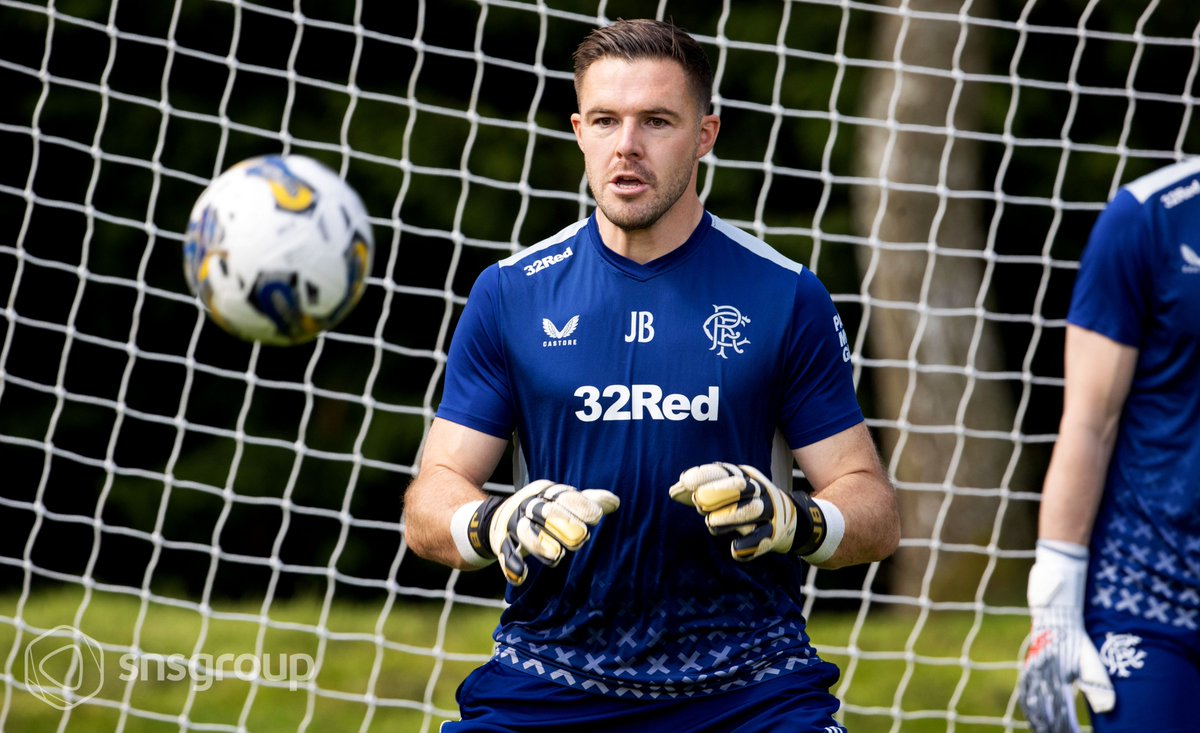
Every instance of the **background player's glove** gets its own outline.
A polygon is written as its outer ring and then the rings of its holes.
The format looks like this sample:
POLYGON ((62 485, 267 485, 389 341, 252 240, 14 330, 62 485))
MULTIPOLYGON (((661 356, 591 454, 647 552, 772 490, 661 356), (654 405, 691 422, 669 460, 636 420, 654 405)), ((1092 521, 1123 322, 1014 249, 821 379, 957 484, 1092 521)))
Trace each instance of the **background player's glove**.
POLYGON ((682 473, 678 482, 669 489, 671 498, 686 505, 695 507, 705 520, 711 534, 716 535, 732 532, 739 534, 731 543, 731 553, 734 559, 743 561, 758 557, 768 552, 793 553, 806 556, 817 550, 826 537, 826 524, 824 512, 809 495, 803 492, 787 492, 778 488, 760 472, 751 466, 725 463, 711 463, 690 468, 682 473))
POLYGON ((1028 602, 1032 619, 1031 639, 1019 682, 1019 700, 1034 733, 1073 733, 1080 730, 1075 712, 1074 687, 1077 683, 1093 712, 1107 712, 1115 706, 1115 694, 1108 674, 1096 648, 1087 634, 1083 622, 1083 600, 1088 554, 1084 546, 1038 541, 1035 563, 1030 572, 1028 583, 1028 602))
POLYGON ((547 480, 538 480, 527 485, 507 498, 489 496, 476 510, 469 523, 468 536, 477 553, 496 556, 507 580, 515 586, 523 583, 527 575, 526 557, 532 556, 551 567, 556 566, 567 550, 576 550, 589 538, 589 527, 597 525, 601 517, 619 508, 619 498, 609 491, 597 489, 580 490, 547 480))

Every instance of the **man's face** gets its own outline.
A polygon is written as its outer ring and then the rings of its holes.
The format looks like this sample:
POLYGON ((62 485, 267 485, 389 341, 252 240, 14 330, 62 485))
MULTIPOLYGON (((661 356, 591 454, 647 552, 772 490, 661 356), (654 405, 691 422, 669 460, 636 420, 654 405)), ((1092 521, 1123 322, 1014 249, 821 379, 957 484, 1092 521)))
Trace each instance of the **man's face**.
POLYGON ((580 112, 572 116, 572 125, 584 157, 589 186, 603 216, 625 231, 649 228, 665 216, 686 192, 695 192, 696 161, 711 149, 719 123, 715 116, 703 116, 690 92, 685 73, 678 63, 666 60, 640 60, 633 62, 607 57, 592 64, 584 74, 579 91, 580 112))

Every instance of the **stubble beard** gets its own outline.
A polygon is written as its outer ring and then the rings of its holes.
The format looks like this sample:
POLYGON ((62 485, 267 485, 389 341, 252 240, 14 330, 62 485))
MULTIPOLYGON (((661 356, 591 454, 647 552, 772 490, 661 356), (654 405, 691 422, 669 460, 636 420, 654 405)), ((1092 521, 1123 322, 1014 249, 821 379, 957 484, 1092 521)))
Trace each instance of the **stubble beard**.
POLYGON ((665 187, 659 188, 656 179, 647 176, 643 177, 650 189, 642 196, 649 196, 649 200, 626 201, 608 192, 606 186, 611 177, 607 176, 600 182, 600 186, 592 185, 593 194, 599 208, 609 222, 625 231, 635 231, 649 229, 659 221, 675 204, 684 194, 691 182, 691 170, 681 169, 665 180, 665 187), (595 196, 597 190, 603 191, 605 195, 595 196))

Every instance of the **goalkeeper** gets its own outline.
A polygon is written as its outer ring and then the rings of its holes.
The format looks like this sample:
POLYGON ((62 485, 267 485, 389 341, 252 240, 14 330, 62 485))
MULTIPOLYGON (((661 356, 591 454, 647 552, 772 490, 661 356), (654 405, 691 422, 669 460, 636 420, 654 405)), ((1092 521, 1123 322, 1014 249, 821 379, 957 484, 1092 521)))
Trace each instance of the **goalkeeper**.
POLYGON ((1098 218, 1084 253, 1069 312, 1065 352, 1065 392, 1061 427, 1044 483, 1035 563, 1029 575, 1028 596, 1033 626, 1019 687, 1019 700, 1035 733, 1078 731, 1075 690, 1081 690, 1094 731, 1193 731, 1199 729, 1193 706, 1200 687, 1200 254, 1200 164, 1195 159, 1165 167, 1122 188, 1098 218))
POLYGON ((461 569, 497 564, 509 583, 493 659, 467 677, 457 692, 462 721, 445 724, 442 731, 675 731, 760 733, 837 731, 836 666, 820 659, 807 636, 801 591, 808 562, 828 568, 880 560, 894 551, 900 538, 896 501, 855 397, 847 335, 829 295, 813 273, 705 210, 696 191, 698 163, 715 144, 721 120, 711 113, 712 73, 701 45, 671 24, 637 19, 594 30, 574 52, 578 112, 571 119, 596 207, 593 215, 483 271, 474 285, 450 346, 444 393, 404 503, 407 542, 418 554, 461 569), (517 435, 515 494, 491 497, 481 490, 517 435), (814 489, 813 495, 790 487, 794 459, 814 489))

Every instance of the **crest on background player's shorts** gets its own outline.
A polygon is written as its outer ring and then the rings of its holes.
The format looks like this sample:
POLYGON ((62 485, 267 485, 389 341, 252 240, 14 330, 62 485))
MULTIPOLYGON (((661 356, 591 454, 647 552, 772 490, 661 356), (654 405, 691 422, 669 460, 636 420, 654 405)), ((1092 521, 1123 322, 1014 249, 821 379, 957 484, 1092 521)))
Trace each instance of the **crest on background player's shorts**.
POLYGON ((1099 652, 1102 661, 1110 674, 1125 678, 1130 676, 1130 669, 1139 669, 1143 667, 1146 653, 1136 647, 1143 640, 1134 634, 1116 634, 1109 632, 1099 652))

